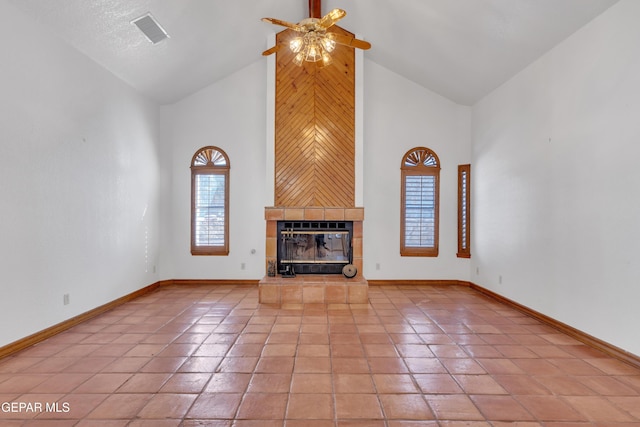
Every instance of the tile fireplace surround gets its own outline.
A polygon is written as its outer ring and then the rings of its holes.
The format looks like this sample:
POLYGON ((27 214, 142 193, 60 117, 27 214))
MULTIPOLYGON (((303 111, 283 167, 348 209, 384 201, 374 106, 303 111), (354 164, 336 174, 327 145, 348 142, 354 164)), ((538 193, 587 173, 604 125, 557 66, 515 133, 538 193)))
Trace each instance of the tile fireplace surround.
POLYGON ((266 304, 292 304, 315 303, 338 304, 366 304, 368 300, 368 283, 362 275, 362 223, 364 219, 364 208, 359 207, 351 208, 329 207, 265 207, 266 231, 266 252, 265 271, 269 261, 276 261, 277 255, 277 222, 285 220, 346 221, 353 221, 352 247, 353 253, 353 263, 356 267, 358 272, 354 278, 348 279, 340 274, 316 275, 311 274, 299 275, 293 278, 284 278, 279 275, 272 277, 265 276, 259 283, 259 302, 266 304))

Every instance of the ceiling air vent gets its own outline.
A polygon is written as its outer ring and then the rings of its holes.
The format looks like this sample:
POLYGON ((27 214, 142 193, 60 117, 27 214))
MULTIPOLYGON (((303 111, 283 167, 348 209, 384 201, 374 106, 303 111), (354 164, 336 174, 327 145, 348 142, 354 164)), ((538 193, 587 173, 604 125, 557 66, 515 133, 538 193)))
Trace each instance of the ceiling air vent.
POLYGON ((146 14, 130 22, 136 25, 140 30, 147 38, 151 42, 155 44, 169 37, 167 33, 160 25, 150 13, 146 14))

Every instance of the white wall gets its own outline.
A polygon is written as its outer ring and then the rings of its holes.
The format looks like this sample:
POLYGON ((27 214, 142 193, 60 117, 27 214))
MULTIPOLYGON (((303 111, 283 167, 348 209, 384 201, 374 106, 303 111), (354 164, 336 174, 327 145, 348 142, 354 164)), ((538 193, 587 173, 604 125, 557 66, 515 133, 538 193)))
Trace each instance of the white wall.
POLYGON ((639 252, 640 226, 640 169, 637 164, 640 153, 640 27, 637 21, 640 14, 640 1, 624 0, 614 6, 476 105, 473 110, 472 211, 472 281, 581 330, 636 354, 640 354, 640 343, 636 330, 640 320, 639 252))
MULTIPOLYGON (((264 276, 264 248, 265 230, 264 207, 272 204, 273 182, 264 182, 267 173, 265 140, 267 109, 264 101, 268 82, 267 61, 260 60, 248 67, 174 105, 162 107, 162 133, 163 139, 162 170, 168 172, 163 187, 170 189, 163 205, 163 234, 161 264, 161 277, 168 279, 258 279, 264 276), (210 256, 191 256, 190 251, 190 161, 196 150, 205 145, 217 145, 228 153, 231 162, 230 195, 230 253, 228 257, 210 256)), ((470 108, 459 106, 369 61, 364 61, 364 145, 365 277, 373 279, 449 279, 469 280, 469 260, 457 259, 457 165, 470 162, 470 108), (411 148, 423 144, 436 151, 442 162, 441 189, 440 256, 436 258, 399 257, 400 196, 400 164, 404 153, 411 148), (376 263, 380 263, 380 270, 376 270, 376 263)))
POLYGON ((364 203, 365 210, 364 233, 364 274, 367 279, 436 279, 469 280, 469 260, 457 258, 457 166, 470 162, 470 108, 458 105, 368 60, 364 60, 364 203), (400 256, 400 217, 401 191, 400 168, 405 152, 417 146, 425 146, 435 151, 441 162, 440 189, 440 204, 439 257, 433 258, 400 256))
POLYGON ((274 183, 265 183, 266 83, 266 61, 260 60, 249 66, 189 97, 173 105, 162 107, 162 170, 169 175, 163 183, 167 197, 163 203, 163 232, 161 276, 166 279, 259 279, 265 275, 265 232, 264 207, 268 205, 266 187, 274 183), (190 250, 191 175, 190 164, 192 157, 199 148, 208 145, 218 146, 226 152, 230 160, 230 217, 229 221, 230 251, 228 256, 192 256, 190 250), (245 270, 240 268, 244 262, 245 270))
POLYGON ((0 75, 0 269, 2 276, 0 283, 0 347, 123 296, 157 280, 153 270, 157 262, 158 228, 157 108, 99 66, 48 33, 3 0, 0 4, 0 51, 3 57, 0 75), (70 305, 63 305, 63 294, 70 294, 70 305))

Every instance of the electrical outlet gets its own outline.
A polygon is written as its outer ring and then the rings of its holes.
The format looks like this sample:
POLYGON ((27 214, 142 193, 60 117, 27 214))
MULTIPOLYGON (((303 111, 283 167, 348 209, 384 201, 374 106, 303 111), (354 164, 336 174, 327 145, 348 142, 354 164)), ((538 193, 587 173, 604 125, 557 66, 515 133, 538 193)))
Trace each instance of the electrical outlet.
POLYGON ((380 263, 376 263, 376 270, 380 270, 381 266, 380 263))
POLYGON ((479 275, 479 267, 476 267, 476 275, 479 275))
POLYGON ((70 301, 70 295, 68 294, 64 294, 63 297, 63 305, 69 305, 70 301))
POLYGON ((245 270, 246 265, 244 264, 246 263, 241 263, 241 270, 245 270))
POLYGON ((502 275, 499 275, 499 284, 502 284, 502 275))

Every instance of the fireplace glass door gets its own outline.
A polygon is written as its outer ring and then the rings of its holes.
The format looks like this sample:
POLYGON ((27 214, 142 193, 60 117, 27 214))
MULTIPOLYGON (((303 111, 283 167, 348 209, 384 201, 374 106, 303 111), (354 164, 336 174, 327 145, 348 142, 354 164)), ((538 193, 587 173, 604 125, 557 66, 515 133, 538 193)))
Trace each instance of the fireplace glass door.
POLYGON ((308 221, 298 222, 278 222, 278 271, 285 274, 340 274, 344 266, 352 262, 352 222, 308 221))
POLYGON ((283 255, 282 260, 283 263, 299 264, 312 263, 324 263, 347 264, 349 263, 350 240, 348 231, 338 231, 329 233, 325 231, 283 231, 281 242, 283 246, 281 249, 283 255))

